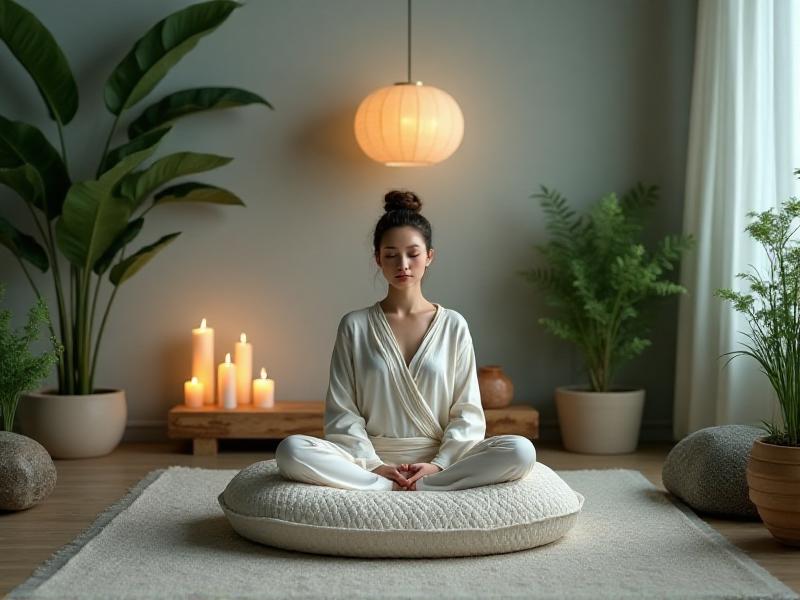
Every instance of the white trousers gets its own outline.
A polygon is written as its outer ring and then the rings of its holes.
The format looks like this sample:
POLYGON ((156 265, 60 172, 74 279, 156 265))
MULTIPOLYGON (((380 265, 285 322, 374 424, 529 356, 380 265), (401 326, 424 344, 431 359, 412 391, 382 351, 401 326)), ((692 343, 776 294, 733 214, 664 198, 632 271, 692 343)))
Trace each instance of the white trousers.
MULTIPOLYGON (((356 463, 352 455, 333 442, 303 434, 293 434, 283 439, 276 448, 275 456, 278 469, 283 477, 301 482, 345 489, 369 491, 391 491, 393 486, 392 480, 367 470, 356 463)), ((536 462, 536 452, 531 440, 519 435, 499 435, 482 440, 444 470, 418 479, 416 483, 416 491, 444 491, 464 489, 520 479, 529 474, 536 462)), ((428 461, 416 459, 385 463, 394 465, 428 461)))

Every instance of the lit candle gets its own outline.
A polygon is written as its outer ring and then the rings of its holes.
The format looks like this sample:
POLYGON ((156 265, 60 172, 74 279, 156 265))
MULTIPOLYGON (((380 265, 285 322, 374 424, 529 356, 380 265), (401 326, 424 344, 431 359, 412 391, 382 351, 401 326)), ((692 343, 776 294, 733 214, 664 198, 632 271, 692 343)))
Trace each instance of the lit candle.
POLYGON ((204 403, 204 387, 203 383, 199 381, 197 377, 192 377, 190 381, 185 381, 184 388, 185 404, 190 407, 195 408, 202 407, 204 403))
POLYGON ((275 383, 273 379, 268 379, 265 369, 262 366, 261 373, 261 379, 253 379, 253 401, 254 405, 262 407, 270 407, 274 406, 274 395, 275 383))
POLYGON ((237 397, 236 399, 238 404, 249 404, 251 400, 252 359, 252 344, 247 342, 245 333, 241 333, 240 342, 235 344, 235 355, 234 362, 236 367, 237 385, 237 397))
POLYGON ((213 328, 206 327, 206 320, 204 317, 199 328, 192 329, 192 343, 193 347, 192 368, 192 375, 198 379, 203 386, 203 402, 207 405, 214 405, 214 332, 213 328))
POLYGON ((236 365, 231 362, 230 353, 226 353, 225 363, 220 363, 218 370, 218 401, 223 408, 230 409, 236 408, 236 365))

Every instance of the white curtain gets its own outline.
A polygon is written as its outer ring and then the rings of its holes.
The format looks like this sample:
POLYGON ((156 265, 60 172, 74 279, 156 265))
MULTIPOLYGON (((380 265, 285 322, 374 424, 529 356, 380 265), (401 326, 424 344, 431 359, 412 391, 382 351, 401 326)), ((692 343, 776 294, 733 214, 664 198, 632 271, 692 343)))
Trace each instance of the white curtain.
POLYGON ((681 298, 677 350, 673 433, 676 440, 706 426, 736 423, 757 425, 761 420, 778 421, 780 413, 771 387, 753 359, 739 356, 728 364, 724 353, 741 348, 742 332, 749 330, 745 319, 713 293, 719 288, 748 289, 735 275, 764 263, 763 250, 744 230, 750 211, 762 211, 800 193, 800 184, 794 172, 800 165, 800 0, 699 0, 684 209, 684 230, 696 236, 697 246, 683 258, 681 279, 690 292, 681 298))

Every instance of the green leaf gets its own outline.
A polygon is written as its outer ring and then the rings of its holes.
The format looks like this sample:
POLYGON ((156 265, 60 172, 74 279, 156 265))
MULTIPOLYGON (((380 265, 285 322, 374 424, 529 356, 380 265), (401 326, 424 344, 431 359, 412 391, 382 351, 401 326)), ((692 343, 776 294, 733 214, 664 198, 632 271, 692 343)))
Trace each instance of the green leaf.
POLYGON ((48 109, 50 117, 64 124, 68 124, 78 110, 78 89, 67 60, 50 31, 30 12, 11 0, 0 0, 0 37, 33 79, 48 109))
POLYGON ((12 168, 0 168, 0 184, 3 184, 15 191, 26 201, 38 207, 43 206, 44 190, 43 184, 41 178, 35 169, 30 164, 25 164, 12 168))
POLYGON ((150 194, 169 181, 178 177, 210 170, 228 164, 233 158, 216 155, 187 152, 180 152, 163 157, 155 162, 145 170, 133 173, 126 177, 120 184, 119 193, 130 200, 131 210, 135 211, 150 194))
POLYGON ((273 109, 272 105, 259 95, 242 89, 226 87, 207 87, 184 90, 168 95, 157 103, 150 106, 136 119, 129 125, 128 132, 129 138, 133 138, 145 132, 169 123, 183 116, 189 115, 197 112, 235 107, 256 103, 261 103, 273 109))
POLYGON ((169 187, 154 196, 154 205, 159 205, 169 203, 198 202, 225 205, 239 205, 244 206, 244 202, 231 192, 222 188, 196 182, 188 182, 169 187))
POLYGON ((26 260, 43 272, 47 271, 49 267, 49 262, 45 251, 33 237, 21 232, 14 227, 6 220, 0 217, 0 243, 10 249, 18 258, 26 260))
POLYGON ((12 121, 0 116, 0 167, 17 167, 28 164, 37 172, 44 186, 44 200, 34 205, 43 212, 50 221, 61 213, 65 193, 70 185, 66 169, 59 154, 37 128, 25 123, 12 121))
POLYGON ((229 0, 212 0, 207 2, 196 4, 175 12, 153 26, 134 46, 113 71, 106 84, 104 94, 106 106, 112 114, 118 115, 144 98, 182 57, 195 47, 201 38, 215 30, 240 4, 229 0))
POLYGON ((140 150, 147 148, 160 141, 171 129, 171 127, 165 127, 152 131, 148 132, 110 151, 103 160, 100 167, 100 173, 103 173, 118 163, 122 159, 131 154, 140 150))
POLYGON ((109 248, 126 227, 131 212, 128 203, 113 195, 112 191, 123 177, 151 155, 156 149, 158 141, 152 146, 127 156, 98 179, 81 182, 72 185, 65 200, 63 214, 56 225, 56 234, 59 247, 71 263, 87 271, 107 252, 109 248))
POLYGON ((176 238, 181 232, 176 232, 163 237, 153 244, 144 247, 137 252, 113 267, 110 274, 110 281, 117 287, 135 274, 143 267, 159 252, 176 238))
POLYGON ((107 270, 117 253, 134 239, 140 233, 145 219, 139 218, 129 222, 123 231, 115 239, 106 251, 95 264, 93 269, 96 274, 101 275, 107 270))

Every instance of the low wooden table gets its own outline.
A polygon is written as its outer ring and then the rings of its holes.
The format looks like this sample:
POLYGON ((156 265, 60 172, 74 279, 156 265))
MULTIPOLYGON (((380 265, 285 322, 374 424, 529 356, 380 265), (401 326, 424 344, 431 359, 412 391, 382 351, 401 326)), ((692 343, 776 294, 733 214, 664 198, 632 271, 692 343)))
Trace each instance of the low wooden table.
MULTIPOLYGON (((170 409, 168 417, 168 437, 172 439, 192 439, 194 455, 216 455, 218 450, 218 439, 281 439, 293 434, 304 434, 322 438, 324 434, 323 427, 324 401, 279 401, 269 408, 241 405, 234 409, 224 409, 216 405, 210 405, 198 408, 191 408, 181 404, 170 409)), ((486 437, 505 434, 518 434, 533 440, 539 435, 539 414, 533 407, 525 405, 513 405, 502 409, 484 409, 487 423, 486 437)))

